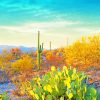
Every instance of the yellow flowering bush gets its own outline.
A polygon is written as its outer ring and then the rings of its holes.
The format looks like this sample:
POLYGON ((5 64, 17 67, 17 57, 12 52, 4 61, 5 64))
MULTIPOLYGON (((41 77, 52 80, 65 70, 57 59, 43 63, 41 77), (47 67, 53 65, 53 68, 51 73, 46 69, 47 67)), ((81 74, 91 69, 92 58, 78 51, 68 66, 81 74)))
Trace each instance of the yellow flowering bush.
POLYGON ((33 60, 29 55, 25 55, 23 56, 19 59, 12 63, 12 65, 11 65, 13 69, 15 69, 17 71, 23 71, 32 70, 32 69, 34 65, 33 64, 33 60))

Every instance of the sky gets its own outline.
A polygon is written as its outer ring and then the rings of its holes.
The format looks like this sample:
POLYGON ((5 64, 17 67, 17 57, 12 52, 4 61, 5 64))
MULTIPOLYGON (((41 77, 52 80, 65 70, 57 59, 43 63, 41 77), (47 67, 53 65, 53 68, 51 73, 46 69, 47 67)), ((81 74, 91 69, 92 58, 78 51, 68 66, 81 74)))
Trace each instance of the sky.
POLYGON ((37 33, 39 29, 41 36, 41 44, 43 41, 44 45, 44 48, 49 48, 49 43, 51 40, 52 44, 52 48, 56 48, 64 46, 66 46, 68 40, 68 44, 70 44, 74 42, 74 41, 78 39, 82 36, 93 35, 98 33, 99 31, 100 33, 100 0, 0 0, 0 45, 19 45, 28 46, 37 47, 37 33))

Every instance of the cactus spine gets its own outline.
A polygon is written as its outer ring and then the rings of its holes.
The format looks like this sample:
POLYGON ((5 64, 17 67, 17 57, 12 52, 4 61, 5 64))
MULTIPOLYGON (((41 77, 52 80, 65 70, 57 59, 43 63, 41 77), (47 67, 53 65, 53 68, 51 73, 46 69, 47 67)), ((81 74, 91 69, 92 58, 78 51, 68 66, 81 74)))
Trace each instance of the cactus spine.
POLYGON ((38 30, 38 46, 37 50, 38 48, 37 53, 37 59, 38 65, 38 69, 40 69, 41 59, 41 54, 43 50, 43 42, 41 46, 40 44, 40 32, 38 30))

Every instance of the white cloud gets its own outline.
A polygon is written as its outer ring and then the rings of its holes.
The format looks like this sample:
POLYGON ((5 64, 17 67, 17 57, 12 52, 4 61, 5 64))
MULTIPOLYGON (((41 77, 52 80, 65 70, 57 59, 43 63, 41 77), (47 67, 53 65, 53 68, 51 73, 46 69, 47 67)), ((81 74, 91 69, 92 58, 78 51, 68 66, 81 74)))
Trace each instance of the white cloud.
POLYGON ((59 21, 45 22, 37 22, 25 23, 19 26, 0 26, 0 31, 1 29, 0 34, 1 38, 2 38, 4 39, 0 39, 0 43, 6 43, 4 44, 8 43, 13 44, 11 43, 18 45, 36 46, 37 46, 37 31, 40 30, 41 32, 41 42, 43 42, 44 43, 46 48, 49 48, 49 41, 52 41, 52 46, 53 48, 58 47, 65 46, 67 44, 67 40, 69 37, 69 43, 73 43, 71 42, 77 39, 83 35, 83 36, 86 35, 90 34, 90 32, 99 32, 100 30, 95 28, 91 28, 79 26, 82 23, 80 22, 64 21, 63 19, 63 21, 59 21), (6 35, 9 34, 9 40, 6 39, 8 38, 4 36, 2 32, 3 29, 5 33, 6 31, 6 35))
POLYGON ((49 28, 57 28, 61 27, 59 28, 69 26, 74 24, 78 24, 79 22, 65 21, 53 21, 51 22, 38 22, 26 23, 19 26, 0 26, 0 29, 5 30, 11 31, 22 32, 33 32, 33 29, 38 30, 36 29, 40 30, 43 30, 49 28))
POLYGON ((77 27, 73 29, 78 32, 84 32, 86 33, 93 32, 91 33, 96 32, 100 32, 100 29, 96 28, 83 27, 77 27))
POLYGON ((3 30, 7 30, 14 31, 19 30, 19 27, 9 26, 0 26, 0 29, 3 30))

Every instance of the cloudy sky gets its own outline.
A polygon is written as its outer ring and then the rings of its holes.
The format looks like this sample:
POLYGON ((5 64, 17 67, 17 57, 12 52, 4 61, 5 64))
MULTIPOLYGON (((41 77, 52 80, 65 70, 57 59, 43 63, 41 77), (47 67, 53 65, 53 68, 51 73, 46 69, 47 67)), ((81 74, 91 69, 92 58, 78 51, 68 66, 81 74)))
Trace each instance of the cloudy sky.
POLYGON ((55 48, 62 46, 64 46, 67 44, 67 40, 68 38, 69 44, 71 43, 82 36, 92 35, 98 33, 96 32, 100 32, 100 0, 0 0, 0 44, 13 45, 17 45, 32 46, 36 47, 37 45, 37 31, 40 30, 41 34, 41 42, 43 42, 46 49, 47 48, 49 47, 49 41, 52 41, 52 47, 55 48))

